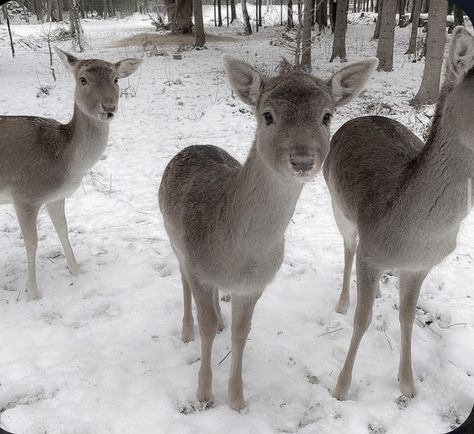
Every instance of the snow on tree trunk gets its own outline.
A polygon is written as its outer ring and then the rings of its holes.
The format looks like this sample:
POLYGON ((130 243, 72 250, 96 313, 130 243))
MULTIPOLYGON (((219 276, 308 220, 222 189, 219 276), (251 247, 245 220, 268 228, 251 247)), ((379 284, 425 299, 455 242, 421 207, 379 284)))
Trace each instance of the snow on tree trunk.
POLYGON ((332 54, 330 60, 331 63, 336 57, 340 58, 341 62, 346 62, 346 34, 347 24, 348 0, 338 0, 335 28, 333 47, 332 54))
POLYGON ((382 7, 380 27, 380 34, 377 51, 377 57, 379 60, 378 70, 382 70, 388 72, 393 70, 393 52, 395 31, 397 7, 397 2, 394 0, 385 0, 382 7))
POLYGON ((251 35, 252 33, 252 29, 250 24, 250 20, 247 8, 246 0, 241 0, 241 6, 244 23, 244 31, 246 35, 251 35))
POLYGON ((311 32, 313 17, 313 0, 304 0, 303 37, 302 49, 301 64, 303 68, 308 72, 312 71, 311 70, 311 32))
POLYGON ((202 0, 193 0, 194 17, 195 31, 195 47, 204 47, 205 43, 205 36, 203 20, 202 0))
POLYGON ((416 55, 417 41, 418 29, 418 25, 421 9, 422 4, 422 0, 414 0, 413 10, 412 15, 412 26, 411 33, 408 50, 407 50, 406 54, 411 54, 416 55))
POLYGON ((426 61, 421 86, 416 96, 411 102, 412 105, 417 106, 427 104, 433 104, 437 102, 439 95, 440 81, 446 37, 446 22, 448 3, 444 0, 431 0, 429 8, 429 16, 427 40, 427 46, 426 61))

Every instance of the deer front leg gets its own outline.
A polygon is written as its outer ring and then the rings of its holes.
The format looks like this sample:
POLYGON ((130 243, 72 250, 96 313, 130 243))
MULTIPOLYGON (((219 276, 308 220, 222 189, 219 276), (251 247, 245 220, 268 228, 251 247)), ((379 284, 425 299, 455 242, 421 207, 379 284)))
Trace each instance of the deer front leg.
POLYGON ((77 262, 71 246, 68 234, 68 227, 65 215, 65 198, 46 204, 47 209, 54 227, 59 237, 66 259, 70 273, 75 276, 79 274, 81 270, 79 265, 77 262))
POLYGON ((37 218, 40 206, 27 204, 20 202, 14 202, 15 209, 24 241, 27 256, 28 274, 25 291, 29 300, 41 298, 38 290, 36 272, 36 256, 38 240, 37 231, 37 218))
POLYGON ((400 295, 399 318, 401 329, 401 348, 399 370, 398 377, 401 391, 404 396, 411 398, 416 395, 416 389, 413 376, 411 353, 412 330, 416 312, 416 305, 422 284, 427 274, 426 272, 420 272, 416 273, 400 271, 400 295))
POLYGON ((231 352, 232 356, 230 373, 228 387, 228 392, 230 407, 234 410, 238 411, 245 408, 246 404, 243 394, 242 368, 243 354, 247 338, 251 328, 251 322, 256 302, 260 299, 261 291, 256 294, 241 296, 233 294, 231 299, 232 307, 232 324, 231 328, 232 340, 232 348, 231 352))
POLYGON ((357 303, 354 320, 354 327, 350 345, 346 359, 342 369, 338 377, 337 384, 333 392, 333 396, 339 400, 346 400, 352 379, 352 373, 357 352, 362 338, 371 323, 374 300, 378 290, 381 272, 365 262, 358 252, 356 260, 357 280, 357 303))

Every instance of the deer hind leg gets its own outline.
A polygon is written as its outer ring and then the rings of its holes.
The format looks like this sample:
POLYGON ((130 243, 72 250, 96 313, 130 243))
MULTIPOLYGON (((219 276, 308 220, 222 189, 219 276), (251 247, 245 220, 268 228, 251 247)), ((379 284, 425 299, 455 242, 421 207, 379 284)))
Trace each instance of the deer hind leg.
POLYGON ((412 366, 411 349, 412 333, 416 310, 416 305, 422 284, 427 274, 426 272, 421 272, 415 273, 403 271, 400 274, 400 295, 399 318, 401 329, 401 348, 399 369, 398 378, 401 392, 405 396, 411 398, 416 395, 416 389, 414 381, 412 366))
POLYGON ((198 388, 196 394, 197 400, 209 402, 212 401, 212 369, 211 365, 212 359, 212 348, 215 337, 217 333, 218 319, 217 310, 215 304, 215 288, 203 285, 196 279, 191 276, 188 276, 189 281, 196 304, 197 310, 197 315, 201 341, 201 363, 198 378, 198 388))
POLYGON ((357 352, 362 338, 369 326, 372 320, 373 303, 379 286, 380 271, 363 261, 358 253, 356 260, 357 280, 357 303, 354 320, 354 327, 350 345, 345 362, 338 378, 336 387, 333 392, 333 396, 340 400, 346 400, 352 379, 352 373, 357 352))
POLYGON ((248 335, 250 331, 252 318, 255 306, 262 292, 253 295, 241 296, 232 294, 232 328, 231 332, 232 338, 232 354, 231 367, 228 386, 228 392, 230 407, 237 411, 245 408, 246 404, 243 394, 242 364, 243 360, 243 354, 248 335))
POLYGON ((79 265, 77 262, 71 246, 68 234, 68 227, 65 215, 65 198, 46 204, 47 209, 54 227, 59 237, 66 259, 70 273, 75 276, 79 274, 81 270, 79 265))
POLYGON ((341 313, 346 313, 350 303, 350 295, 351 273, 357 245, 357 233, 356 226, 351 222, 334 206, 334 213, 336 222, 340 232, 344 239, 344 269, 342 289, 336 308, 336 312, 341 313))
POLYGON ((217 288, 213 291, 215 291, 215 304, 216 310, 218 317, 218 323, 217 328, 218 326, 218 332, 219 332, 223 331, 224 327, 224 323, 221 310, 219 298, 219 292, 217 288))
POLYGON ((35 205, 30 205, 18 202, 15 202, 14 205, 17 216, 24 241, 27 257, 28 273, 26 285, 27 299, 37 299, 41 297, 38 290, 36 272, 36 257, 38 240, 37 231, 37 218, 40 206, 35 205))
POLYGON ((184 309, 182 323, 182 329, 181 338, 184 343, 194 341, 194 320, 192 310, 192 294, 191 287, 185 272, 184 268, 180 266, 181 277, 183 290, 183 301, 184 309))

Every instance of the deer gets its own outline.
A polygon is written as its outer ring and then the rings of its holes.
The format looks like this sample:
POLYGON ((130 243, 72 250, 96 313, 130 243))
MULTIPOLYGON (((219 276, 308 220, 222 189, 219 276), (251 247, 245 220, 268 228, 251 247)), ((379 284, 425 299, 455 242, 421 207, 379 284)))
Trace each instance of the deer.
POLYGON ((372 320, 374 299, 378 293, 380 276, 386 270, 398 270, 400 295, 399 306, 399 319, 401 331, 401 346, 398 377, 400 390, 404 396, 411 398, 417 395, 412 366, 411 343, 417 302, 423 282, 430 271, 455 249, 460 224, 470 211, 472 202, 471 180, 474 175, 474 146, 472 140, 474 128, 467 117, 471 110, 474 87, 474 36, 463 27, 458 27, 454 33, 449 48, 445 76, 426 143, 422 141, 406 127, 397 121, 381 116, 360 117, 347 122, 334 134, 323 170, 330 194, 336 223, 344 240, 344 266, 343 285, 336 311, 346 312, 349 304, 350 275, 354 257, 356 254, 357 302, 354 317, 352 337, 345 361, 332 394, 339 400, 347 400, 352 378, 352 373, 359 345, 372 320))
POLYGON ((109 134, 109 124, 116 114, 120 91, 117 80, 127 77, 135 71, 141 63, 140 59, 129 58, 115 63, 97 59, 81 60, 66 52, 55 48, 63 64, 74 76, 76 82, 74 102, 74 113, 69 123, 63 124, 53 119, 31 116, 0 116, 0 204, 13 203, 26 249, 27 261, 27 278, 25 291, 29 300, 38 299, 41 293, 38 289, 36 270, 36 255, 38 242, 37 227, 38 211, 45 205, 63 248, 69 270, 72 275, 77 275, 80 271, 80 267, 75 257, 69 240, 67 223, 65 215, 65 198, 70 195, 80 186, 82 179, 87 172, 101 157, 106 147, 109 134))
POLYGON ((218 293, 219 288, 228 290, 231 295, 231 363, 228 387, 229 404, 233 410, 240 411, 246 407, 243 391, 242 369, 244 348, 251 328, 251 321, 256 303, 281 266, 284 254, 284 236, 304 184, 310 181, 319 171, 329 148, 330 124, 335 108, 352 100, 362 91, 377 65, 377 59, 365 59, 340 69, 327 81, 302 72, 290 72, 274 77, 263 75, 247 63, 226 54, 223 59, 224 67, 231 89, 254 112, 257 125, 254 140, 245 162, 241 164, 224 150, 212 145, 196 145, 185 148, 173 157, 165 168, 159 189, 159 205, 171 246, 178 260, 182 283, 184 306, 181 337, 185 343, 194 340, 194 320, 192 310, 192 297, 195 301, 201 344, 201 359, 196 397, 201 402, 212 403, 212 347, 217 332, 223 325, 218 293))

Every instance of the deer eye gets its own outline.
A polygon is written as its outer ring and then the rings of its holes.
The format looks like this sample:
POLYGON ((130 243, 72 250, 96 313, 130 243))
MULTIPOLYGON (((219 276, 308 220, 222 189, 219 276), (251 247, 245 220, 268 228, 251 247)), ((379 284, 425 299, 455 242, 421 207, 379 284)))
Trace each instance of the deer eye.
POLYGON ((119 80, 118 77, 115 77, 114 80, 114 84, 118 84, 119 80))
POLYGON ((88 84, 87 79, 84 77, 80 77, 80 79, 79 79, 81 84, 85 86, 86 85, 88 84))
POLYGON ((326 113, 323 117, 323 121, 322 121, 325 126, 329 126, 330 122, 331 122, 332 114, 330 113, 326 113))
POLYGON ((263 116, 265 120, 266 125, 269 125, 273 123, 273 117, 271 113, 269 112, 265 112, 263 115, 263 116))

